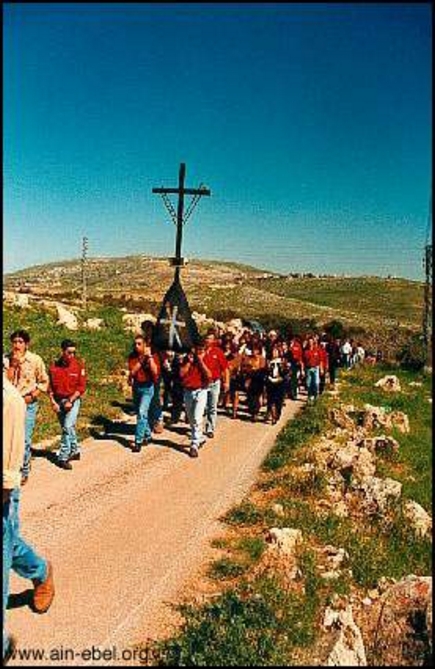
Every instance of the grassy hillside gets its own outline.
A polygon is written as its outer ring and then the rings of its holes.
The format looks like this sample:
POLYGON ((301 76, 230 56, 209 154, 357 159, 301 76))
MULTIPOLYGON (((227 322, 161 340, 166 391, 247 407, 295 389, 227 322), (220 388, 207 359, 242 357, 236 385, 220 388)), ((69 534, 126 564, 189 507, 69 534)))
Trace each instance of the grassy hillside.
MULTIPOLYGON (((385 279, 373 277, 347 278, 288 278, 278 274, 269 273, 269 278, 265 277, 265 271, 235 263, 192 260, 182 271, 182 282, 191 307, 212 317, 227 316, 253 317, 268 320, 313 319, 320 323, 336 318, 355 327, 407 328, 415 332, 421 329, 423 302, 423 284, 403 279, 385 279)), ((157 311, 163 297, 173 278, 173 270, 165 259, 138 255, 119 258, 92 258, 88 260, 87 273, 88 297, 91 303, 122 306, 126 304, 157 311)), ((7 275, 4 279, 4 289, 31 291, 34 295, 49 296, 80 304, 82 277, 80 260, 41 265, 7 275)))

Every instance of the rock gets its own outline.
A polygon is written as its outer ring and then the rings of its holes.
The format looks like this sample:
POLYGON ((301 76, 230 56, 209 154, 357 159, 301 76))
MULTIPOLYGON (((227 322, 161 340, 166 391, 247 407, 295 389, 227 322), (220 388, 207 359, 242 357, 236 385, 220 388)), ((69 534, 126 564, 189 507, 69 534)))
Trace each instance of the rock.
POLYGON ((373 634, 373 640, 368 640, 375 643, 376 653, 376 666, 425 666, 429 664, 432 654, 432 577, 409 575, 389 588, 382 596, 379 601, 379 616, 373 634))
POLYGON ((327 581, 330 581, 339 579, 342 574, 340 570, 333 570, 325 572, 324 572, 320 574, 321 578, 322 578, 327 581))
POLYGON ((370 430, 384 427, 388 429, 396 428, 403 433, 410 433, 410 428, 408 416, 402 412, 398 411, 387 413, 384 407, 376 407, 369 404, 364 405, 363 426, 366 430, 370 430))
POLYGON ((409 419, 407 415, 400 411, 394 411, 389 415, 391 427, 395 427, 397 429, 402 433, 405 434, 410 432, 410 428, 409 419))
POLYGON ((358 446, 363 447, 370 451, 370 453, 374 454, 379 453, 389 453, 398 452, 400 446, 397 440, 392 437, 384 435, 373 437, 366 437, 359 442, 358 441, 358 446))
POLYGON ((332 620, 334 625, 340 628, 339 636, 327 659, 326 666, 343 666, 347 667, 360 666, 367 666, 366 654, 361 633, 358 626, 354 623, 351 605, 349 605, 345 611, 340 611, 337 616, 329 615, 328 622, 332 620))
POLYGON ((327 557, 328 565, 332 570, 336 570, 349 560, 349 555, 345 549, 341 548, 337 548, 333 546, 325 546, 322 552, 326 553, 327 557))
POLYGON ((296 544, 302 542, 302 533, 300 529, 282 528, 278 528, 274 527, 269 530, 266 536, 266 541, 270 544, 269 548, 286 555, 294 555, 296 547, 296 544))
POLYGON ((432 519, 422 506, 412 500, 406 502, 403 509, 405 518, 407 519, 415 533, 422 538, 428 535, 432 537, 432 519))
POLYGON ((277 516, 282 517, 284 517, 285 513, 284 511, 284 507, 281 504, 277 503, 272 506, 273 513, 274 512, 277 516))
POLYGON ((344 518, 349 516, 349 510, 344 500, 339 501, 333 505, 332 509, 332 513, 336 516, 340 518, 344 518))
POLYGON ((20 308, 28 308, 30 305, 29 295, 28 294, 18 293, 19 294, 15 294, 14 305, 19 307, 20 308))
POLYGON ((104 320, 100 318, 88 318, 84 324, 84 327, 90 330, 100 330, 101 328, 104 324, 104 320))
POLYGON ((360 490, 363 494, 364 500, 363 505, 366 512, 370 514, 377 513, 384 513, 388 510, 389 506, 400 498, 402 487, 401 483, 390 478, 382 479, 372 476, 363 480, 358 484, 353 482, 352 486, 360 490))
POLYGON ((58 311, 58 316, 57 325, 62 325, 70 330, 78 330, 78 320, 76 316, 62 305, 56 302, 57 313, 58 311))
POLYGON ((329 412, 329 417, 332 422, 339 427, 345 429, 354 429, 356 426, 353 420, 347 414, 342 408, 332 408, 329 412))
POLYGON ((394 375, 387 375, 375 383, 375 387, 381 388, 383 390, 389 392, 401 392, 401 387, 399 379, 394 375))
POLYGON ((338 469, 343 476, 352 475, 361 479, 368 476, 373 476, 376 470, 375 464, 373 460, 373 456, 367 448, 359 448, 354 442, 349 442, 346 447, 337 450, 330 464, 332 469, 338 469))

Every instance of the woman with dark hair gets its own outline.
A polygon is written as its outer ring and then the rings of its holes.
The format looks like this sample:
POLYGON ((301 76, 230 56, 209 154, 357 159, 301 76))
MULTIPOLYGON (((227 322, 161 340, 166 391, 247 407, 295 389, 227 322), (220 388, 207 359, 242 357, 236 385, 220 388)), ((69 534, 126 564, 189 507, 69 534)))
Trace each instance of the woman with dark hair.
POLYGON ((267 405, 267 410, 266 421, 270 419, 273 425, 277 422, 281 416, 285 393, 285 382, 287 370, 287 364, 281 354, 279 347, 275 345, 271 350, 271 358, 268 362, 267 367, 266 385, 267 405))
POLYGON ((241 371, 245 379, 244 385, 247 397, 248 410, 251 415, 252 422, 256 422, 261 406, 261 397, 264 390, 264 386, 266 367, 266 359, 263 354, 261 344, 256 338, 252 338, 251 347, 251 353, 243 355, 241 363, 241 371))

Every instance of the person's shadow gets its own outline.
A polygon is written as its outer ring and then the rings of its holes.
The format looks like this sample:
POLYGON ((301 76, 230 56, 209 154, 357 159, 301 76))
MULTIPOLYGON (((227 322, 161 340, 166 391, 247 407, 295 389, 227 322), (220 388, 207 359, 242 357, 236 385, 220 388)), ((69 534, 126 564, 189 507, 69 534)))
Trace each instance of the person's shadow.
POLYGON ((127 435, 134 436, 135 432, 135 425, 126 423, 118 420, 115 421, 111 420, 105 416, 99 414, 93 417, 92 426, 89 431, 92 437, 97 440, 105 440, 110 439, 117 442, 125 448, 131 449, 134 445, 131 439, 127 439, 127 435))

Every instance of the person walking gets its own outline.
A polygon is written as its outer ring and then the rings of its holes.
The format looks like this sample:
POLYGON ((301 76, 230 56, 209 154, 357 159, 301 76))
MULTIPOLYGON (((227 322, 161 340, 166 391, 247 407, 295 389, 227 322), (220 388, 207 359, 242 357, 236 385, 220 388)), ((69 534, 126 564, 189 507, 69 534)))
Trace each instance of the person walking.
POLYGON ((206 436, 210 438, 214 437, 217 421, 217 411, 221 388, 222 383, 224 393, 228 392, 229 388, 229 368, 227 359, 224 354, 223 350, 217 345, 216 335, 213 330, 209 330, 205 338, 205 348, 204 363, 211 372, 211 380, 207 388, 207 399, 205 412, 206 416, 206 424, 205 428, 206 436))
POLYGON ((245 387, 248 409, 251 417, 251 421, 255 423, 261 408, 261 400, 264 389, 264 385, 266 369, 266 359, 264 355, 261 343, 253 337, 251 344, 251 354, 244 354, 242 358, 241 367, 241 371, 245 381, 245 387))
POLYGON ((292 400, 297 400, 298 396, 299 379, 303 371, 303 349, 302 344, 299 338, 295 336, 293 336, 290 341, 288 352, 288 359, 291 368, 290 373, 290 396, 292 400))
POLYGON ((184 400, 185 408, 191 431, 191 444, 189 453, 192 458, 198 457, 199 449, 205 441, 203 434, 203 427, 204 413, 207 401, 207 390, 209 385, 212 380, 212 373, 205 361, 205 344, 203 340, 199 340, 193 348, 191 352, 186 355, 180 367, 180 376, 184 390, 184 400))
POLYGON ((285 381, 287 369, 287 365, 281 354, 279 347, 276 344, 270 351, 271 358, 267 364, 266 386, 267 404, 267 408, 266 423, 269 418, 274 425, 280 419, 285 395, 285 381))
POLYGON ((153 354, 151 352, 150 341, 141 334, 137 334, 134 340, 134 348, 128 358, 128 365, 129 371, 128 382, 132 386, 133 400, 134 405, 137 416, 137 421, 135 433, 135 440, 132 451, 138 453, 141 451, 142 445, 150 443, 152 436, 150 421, 151 405, 154 394, 156 392, 157 384, 160 374, 160 361, 157 353, 153 354))
POLYGON ((321 356, 318 345, 317 345, 313 336, 309 336, 307 340, 307 346, 304 352, 304 359, 305 375, 308 398, 309 401, 314 401, 317 397, 319 393, 320 375, 320 368, 322 363, 321 356))
POLYGON ((41 392, 48 392, 49 379, 44 362, 40 356, 30 351, 30 335, 25 329, 18 329, 9 336, 12 344, 12 351, 5 356, 7 361, 7 374, 8 378, 16 388, 25 401, 26 407, 25 432, 25 448, 22 472, 22 485, 26 483, 30 473, 32 440, 38 409, 38 399, 41 392))
POLYGON ((76 343, 70 339, 64 339, 61 343, 61 356, 49 367, 49 375, 50 381, 49 394, 53 410, 57 413, 58 419, 62 430, 60 447, 57 457, 57 464, 61 469, 72 470, 71 460, 80 460, 81 455, 76 428, 82 397, 86 389, 87 379, 84 362, 76 357, 76 343))
POLYGON ((41 614, 47 612, 54 598, 54 590, 53 569, 51 563, 38 555, 21 537, 18 512, 19 506, 19 493, 22 482, 21 471, 25 448, 25 434, 26 404, 19 392, 3 371, 3 665, 7 664, 14 652, 17 640, 5 630, 5 618, 9 596, 10 572, 12 568, 19 576, 32 580, 34 586, 33 599, 33 610, 41 614))

